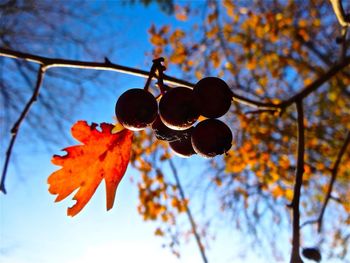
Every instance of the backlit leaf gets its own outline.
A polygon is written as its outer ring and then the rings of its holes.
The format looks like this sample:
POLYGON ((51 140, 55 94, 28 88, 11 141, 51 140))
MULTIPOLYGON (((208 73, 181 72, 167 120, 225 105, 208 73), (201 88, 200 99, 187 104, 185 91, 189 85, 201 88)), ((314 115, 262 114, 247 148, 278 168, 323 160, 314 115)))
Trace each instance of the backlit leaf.
POLYGON ((113 207, 116 189, 124 174, 129 163, 133 133, 125 129, 113 134, 112 131, 115 125, 104 123, 100 124, 101 130, 96 129, 98 125, 93 123, 90 127, 85 121, 78 121, 71 129, 73 137, 83 144, 68 147, 63 150, 67 152, 65 156, 54 155, 52 159, 52 163, 63 167, 59 170, 54 172, 48 177, 49 191, 52 194, 57 195, 55 202, 63 200, 74 191, 78 190, 73 198, 76 202, 72 207, 68 208, 67 215, 74 216, 81 211, 93 195, 101 181, 105 178, 107 205, 107 211, 113 207))

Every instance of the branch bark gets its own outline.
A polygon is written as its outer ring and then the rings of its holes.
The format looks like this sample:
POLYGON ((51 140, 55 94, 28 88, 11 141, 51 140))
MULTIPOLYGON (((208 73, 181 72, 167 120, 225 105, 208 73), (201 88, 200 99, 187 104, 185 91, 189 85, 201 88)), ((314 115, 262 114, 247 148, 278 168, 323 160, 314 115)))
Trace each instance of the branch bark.
MULTIPOLYGON (((31 62, 39 64, 43 74, 39 76, 37 83, 41 83, 44 72, 51 68, 75 68, 101 70, 107 70, 141 77, 148 78, 150 73, 147 71, 124 66, 112 63, 106 58, 104 62, 92 62, 72 60, 49 58, 11 50, 2 48, 0 48, 0 56, 18 59, 22 59, 31 62)), ((334 65, 326 72, 313 81, 312 83, 306 86, 293 96, 279 103, 275 103, 263 102, 250 99, 232 92, 232 100, 261 110, 271 110, 281 112, 294 103, 300 101, 315 91, 340 71, 350 64, 350 57, 346 57, 339 63, 334 65)), ((35 100, 28 102, 19 119, 20 119, 16 132, 13 136, 9 145, 1 178, 0 191, 6 193, 4 185, 8 164, 12 150, 17 134, 20 123, 21 123, 35 100)), ((164 74, 163 79, 165 83, 184 86, 189 88, 193 88, 195 84, 169 76, 164 74)), ((39 84, 38 91, 39 93, 40 86, 39 84)))
POLYGON ((349 18, 347 18, 342 5, 342 1, 340 0, 330 0, 332 6, 335 14, 336 14, 339 24, 344 27, 349 27, 350 25, 350 23, 349 18))
POLYGON ((19 117, 13 126, 11 130, 11 134, 12 136, 6 152, 6 156, 2 173, 1 178, 0 187, 0 191, 6 194, 5 181, 8 167, 13 147, 15 143, 18 133, 20 127, 22 123, 29 111, 34 102, 36 101, 42 84, 46 69, 43 65, 41 65, 38 71, 37 78, 37 80, 35 88, 31 97, 26 104, 21 113, 19 117))
MULTIPOLYGON (((101 70, 107 70, 147 78, 150 72, 142 70, 111 63, 107 58, 104 63, 98 62, 92 62, 49 58, 11 50, 0 48, 0 56, 2 56, 17 59, 23 59, 27 61, 37 63, 44 66, 46 69, 53 68, 58 68, 62 67, 101 70)), ((233 92, 232 100, 233 100, 239 103, 263 110, 274 110, 279 111, 288 107, 297 101, 306 97, 316 90, 322 85, 343 69, 350 64, 350 57, 346 57, 341 63, 336 64, 310 84, 306 86, 293 96, 279 103, 272 103, 253 100, 237 94, 233 92)), ((195 84, 169 76, 164 74, 163 82, 174 85, 181 85, 189 88, 193 88, 195 84)))
POLYGON ((299 249, 300 251, 300 199, 302 183, 303 182, 304 164, 305 141, 304 134, 304 121, 303 104, 302 106, 303 101, 301 99, 296 102, 297 112, 297 123, 298 131, 297 135, 298 139, 297 150, 297 159, 296 176, 294 188, 294 194, 291 206, 293 213, 293 228, 292 247, 292 251, 290 263, 303 263, 302 258, 301 260, 299 249))
POLYGON ((333 166, 331 170, 331 177, 327 191, 326 196, 324 201, 319 215, 317 219, 309 220, 305 222, 300 226, 301 228, 307 225, 312 224, 317 224, 317 227, 319 234, 322 230, 323 220, 324 214, 328 204, 329 200, 334 199, 339 202, 341 200, 338 200, 332 197, 332 193, 334 184, 336 180, 337 175, 339 166, 341 162, 342 158, 345 153, 347 148, 350 143, 350 131, 348 131, 344 142, 337 156, 333 166))
POLYGON ((334 184, 336 180, 337 175, 339 166, 342 158, 350 142, 350 131, 348 131, 346 137, 346 138, 337 156, 336 160, 332 169, 331 168, 331 173, 332 173, 329 185, 326 196, 318 219, 318 232, 321 232, 322 228, 323 217, 328 203, 330 199, 334 184))
POLYGON ((179 179, 176 168, 172 160, 170 158, 169 160, 169 164, 174 176, 176 183, 177 186, 179 190, 181 198, 184 203, 186 208, 186 212, 191 225, 192 231, 195 237, 203 262, 204 263, 208 263, 208 260, 205 254, 205 250, 200 237, 197 231, 197 227, 195 221, 193 217, 190 209, 186 203, 186 199, 184 191, 179 179))

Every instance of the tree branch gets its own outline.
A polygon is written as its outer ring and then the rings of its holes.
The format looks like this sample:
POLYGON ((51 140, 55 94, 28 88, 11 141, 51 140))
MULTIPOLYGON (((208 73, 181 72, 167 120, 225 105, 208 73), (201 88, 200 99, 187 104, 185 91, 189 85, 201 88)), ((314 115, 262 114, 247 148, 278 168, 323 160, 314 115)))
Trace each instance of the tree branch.
POLYGON ((202 259, 204 263, 208 263, 208 260, 205 254, 204 246, 203 245, 201 241, 201 239, 197 231, 197 227, 194 219, 192 215, 191 211, 186 202, 185 194, 179 179, 176 168, 172 160, 170 158, 169 160, 169 164, 174 176, 175 180, 176 180, 176 184, 179 190, 181 198, 185 205, 187 215, 189 219, 191 225, 192 231, 195 237, 197 244, 198 247, 200 251, 202 259))
POLYGON ((302 101, 301 99, 296 102, 297 112, 297 123, 298 131, 297 135, 298 139, 297 150, 297 159, 296 176, 294 188, 294 194, 293 199, 291 205, 293 213, 293 228, 292 247, 292 251, 290 263, 301 263, 303 262, 300 256, 299 249, 300 251, 300 207, 299 209, 300 202, 301 188, 303 180, 304 166, 305 139, 304 136, 304 117, 302 101))
POLYGON ((307 221, 300 226, 302 227, 309 224, 316 224, 316 222, 319 234, 322 230, 323 219, 326 208, 330 199, 333 199, 332 194, 333 187, 336 180, 338 169, 342 158, 345 153, 347 148, 350 143, 350 129, 347 133, 345 140, 336 158, 336 160, 331 170, 331 177, 327 191, 326 196, 319 215, 317 219, 307 221))
MULTIPOLYGON (((61 59, 57 59, 49 58, 11 50, 0 48, 0 56, 2 56, 17 59, 22 59, 27 61, 36 63, 42 65, 47 69, 52 68, 63 68, 61 67, 72 68, 89 69, 100 70, 113 71, 140 77, 148 78, 150 72, 142 70, 111 63, 107 58, 104 63, 96 62, 79 61, 73 60, 61 59)), ((244 104, 254 107, 265 109, 276 109, 280 108, 277 104, 260 102, 246 98, 237 94, 233 93, 233 100, 238 102, 244 104)), ((193 88, 194 84, 186 81, 169 76, 165 74, 163 76, 163 81, 168 84, 186 86, 184 87, 193 88)), ((349 61, 350 64, 350 58, 349 61)))
POLYGON ((326 82, 343 69, 350 64, 350 57, 346 57, 343 61, 333 66, 326 72, 311 83, 303 88, 302 90, 288 99, 280 103, 281 108, 285 108, 296 102, 303 99, 315 91, 320 87, 326 82))
MULTIPOLYGON (((50 68, 60 68, 64 67, 69 68, 75 68, 101 70, 107 70, 147 78, 151 74, 147 71, 119 65, 112 63, 107 59, 103 62, 93 62, 59 59, 49 58, 11 50, 2 48, 0 48, 0 56, 12 58, 16 59, 20 59, 39 64, 43 73, 50 68)), ((242 104, 257 108, 260 110, 274 110, 282 112, 286 108, 294 103, 302 100, 316 90, 340 71, 350 64, 350 57, 347 57, 339 63, 330 68, 327 72, 320 76, 310 84, 306 86, 293 96, 288 99, 276 104, 277 103, 262 102, 250 99, 232 92, 232 100, 242 104)), ((11 154, 12 148, 16 138, 19 125, 18 125, 16 133, 11 140, 4 167, 1 180, 1 191, 5 192, 4 183, 9 159, 11 154)), ((164 74, 163 77, 164 82, 171 84, 184 86, 189 88, 193 88, 195 84, 169 76, 164 74)), ((20 124, 23 120, 21 115, 25 116, 31 105, 35 101, 31 101, 28 106, 26 104, 24 115, 21 113, 20 124)), ((38 77, 38 83, 41 83, 43 75, 38 77)), ((38 90, 40 89, 40 84, 38 90)))
MULTIPOLYGON (((47 69, 52 68, 60 68, 64 67, 67 68, 71 68, 90 69, 99 70, 112 71, 131 75, 146 78, 149 76, 149 72, 142 70, 134 68, 124 66, 112 63, 107 59, 102 63, 100 62, 93 62, 72 60, 52 58, 44 57, 16 51, 11 50, 3 48, 0 48, 0 56, 2 56, 17 59, 21 59, 42 65, 47 69)), ((193 84, 182 80, 167 76, 163 79, 170 84, 177 85, 182 85, 188 87, 193 87, 193 84)))
POLYGON ((350 25, 350 23, 349 18, 347 18, 342 5, 342 1, 340 0, 330 0, 332 6, 335 14, 336 14, 339 24, 344 27, 349 27, 350 25))
POLYGON ((8 166, 10 159, 13 147, 15 143, 18 133, 21 124, 28 113, 30 109, 33 104, 37 99, 45 73, 45 68, 41 65, 38 71, 37 80, 35 88, 31 97, 26 104, 21 113, 19 117, 13 126, 11 130, 11 133, 12 137, 9 144, 6 152, 6 156, 4 165, 1 177, 0 187, 0 191, 6 194, 5 182, 8 166))
MULTIPOLYGON (((150 75, 148 71, 141 70, 112 63, 107 59, 104 63, 59 59, 54 59, 20 52, 6 49, 0 47, 0 56, 8 57, 16 59, 22 59, 42 65, 47 69, 56 67, 79 68, 84 69, 107 70, 142 77, 146 78, 150 75)), ((301 89, 298 93, 288 99, 277 104, 275 103, 261 102, 244 97, 233 92, 233 96, 232 99, 237 102, 243 104, 263 110, 282 110, 288 107, 297 101, 306 97, 316 90, 322 85, 343 69, 350 64, 350 57, 346 57, 341 63, 335 65, 322 75, 318 77, 315 81, 301 89)), ((174 85, 181 85, 189 88, 193 88, 195 84, 169 76, 164 74, 164 82, 174 85)))
POLYGON ((329 185, 326 196, 318 219, 318 232, 321 232, 322 228, 323 217, 328 203, 331 197, 332 189, 333 191, 333 186, 336 180, 339 165, 344 154, 350 142, 350 129, 347 133, 346 138, 337 156, 336 160, 332 169, 331 168, 331 173, 332 173, 329 185))

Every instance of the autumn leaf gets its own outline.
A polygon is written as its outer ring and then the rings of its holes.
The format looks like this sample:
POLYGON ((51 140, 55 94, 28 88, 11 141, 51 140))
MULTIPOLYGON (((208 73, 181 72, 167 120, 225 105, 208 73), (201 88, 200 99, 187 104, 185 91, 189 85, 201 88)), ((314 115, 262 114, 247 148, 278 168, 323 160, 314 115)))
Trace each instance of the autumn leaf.
POLYGON ((105 178, 107 206, 107 211, 113 207, 116 189, 126 170, 130 157, 131 146, 133 134, 130 130, 124 129, 114 134, 112 132, 114 125, 105 123, 100 124, 101 132, 97 128, 98 125, 94 123, 90 126, 84 121, 79 121, 73 125, 71 130, 72 136, 83 144, 69 147, 64 149, 67 153, 65 156, 54 155, 52 159, 52 163, 63 167, 59 170, 54 172, 48 177, 49 191, 52 194, 57 195, 55 202, 58 202, 64 199, 74 191, 79 189, 76 193, 73 198, 76 202, 72 207, 68 208, 67 213, 70 216, 74 216, 80 212, 88 202, 93 195, 101 181, 105 178))
POLYGON ((178 5, 175 5, 175 16, 177 20, 182 21, 186 21, 188 18, 189 9, 187 5, 187 7, 182 7, 178 5))

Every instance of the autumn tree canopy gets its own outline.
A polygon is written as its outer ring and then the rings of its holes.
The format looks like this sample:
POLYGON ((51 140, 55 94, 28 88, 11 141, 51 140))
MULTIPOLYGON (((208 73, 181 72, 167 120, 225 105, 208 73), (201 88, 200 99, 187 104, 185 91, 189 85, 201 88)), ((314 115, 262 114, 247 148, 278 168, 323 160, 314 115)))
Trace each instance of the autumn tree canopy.
MULTIPOLYGON (((252 100, 281 105, 278 109, 255 108, 238 102, 233 103, 230 113, 225 118, 234 132, 233 147, 224 158, 217 158, 208 162, 213 172, 210 179, 220 201, 221 208, 243 231, 256 234, 257 240, 267 238, 273 243, 280 225, 289 220, 289 206, 293 200, 297 161, 297 108, 289 99, 303 91, 307 93, 300 101, 303 106, 303 119, 305 139, 305 160, 300 205, 301 244, 308 243, 312 240, 331 256, 345 258, 349 242, 350 196, 348 180, 350 175, 349 134, 350 79, 348 62, 342 66, 342 70, 330 75, 330 69, 348 59, 346 27, 340 23, 332 7, 341 2, 337 1, 262 1, 258 2, 208 1, 208 7, 201 9, 194 4, 176 5, 175 14, 184 26, 155 25, 149 30, 154 56, 163 56, 169 58, 169 66, 176 65, 183 73, 184 79, 195 82, 206 76, 219 76, 228 82, 235 93, 248 97, 252 100), (316 237, 319 231, 322 238, 316 237), (274 222, 275 229, 269 223, 274 222)), ((146 219, 161 220, 173 209, 161 195, 169 191, 146 169, 140 188, 140 209, 146 219), (153 208, 154 203, 166 207, 165 211, 153 208), (157 190, 150 190, 152 185, 157 190)), ((142 141, 153 140, 145 135, 139 135, 142 141)), ((137 162, 142 172, 146 166, 141 162, 137 162)), ((348 10, 348 6, 344 3, 343 10, 348 10)), ((169 156, 166 149, 163 156, 169 156)))
MULTIPOLYGON (((191 87, 201 79, 210 76, 220 77, 228 83, 233 93, 230 111, 222 117, 233 133, 232 147, 226 154, 207 161, 209 171, 203 178, 207 187, 215 196, 227 223, 232 224, 250 237, 254 244, 269 244, 270 253, 278 260, 287 260, 279 251, 287 244, 291 251, 290 262, 303 262, 301 258, 318 259, 317 251, 321 251, 322 258, 338 258, 348 260, 350 212, 350 79, 348 43, 349 5, 340 1, 242 1, 226 1, 187 2, 169 2, 170 12, 181 22, 177 25, 153 25, 149 30, 149 39, 153 46, 151 59, 164 56, 166 68, 176 68, 181 75, 176 77, 156 75, 158 83, 162 81, 171 87, 185 85, 191 87), (289 233, 290 241, 279 234, 283 229, 289 233)), ((139 205, 137 209, 144 220, 156 221, 158 225, 154 234, 161 236, 175 254, 179 254, 177 244, 189 233, 195 236, 205 263, 205 241, 208 237, 206 226, 196 223, 191 209, 191 201, 184 191, 177 173, 176 158, 166 142, 156 139, 151 129, 135 132, 131 148, 131 165, 138 169, 141 175, 137 185, 139 192, 139 205), (191 226, 188 230, 181 228, 182 213, 187 215, 191 226)), ((29 57, 44 69, 60 65, 104 69, 121 69, 109 61, 92 63, 53 59, 1 49, 0 55, 21 59, 29 57)), ((127 151, 117 151, 118 135, 114 138, 106 136, 106 143, 109 139, 119 156, 127 151)), ((62 188, 63 180, 58 189, 50 188, 52 193, 64 192, 64 198, 69 194, 62 188)), ((63 166, 64 157, 56 157, 55 162, 63 166)), ((157 92, 157 83, 152 81, 151 90, 157 92)), ((102 131, 113 130, 106 123, 102 131)), ((55 176, 67 177, 59 172, 55 176)), ((146 73, 134 70, 138 75, 146 73)), ((79 185, 74 183, 71 190, 79 185)), ((130 139, 132 135, 122 135, 130 139)), ((186 163, 191 165, 191 157, 186 163)), ((125 146, 128 141, 119 144, 125 146)), ((67 151, 75 152, 76 148, 67 151)))

